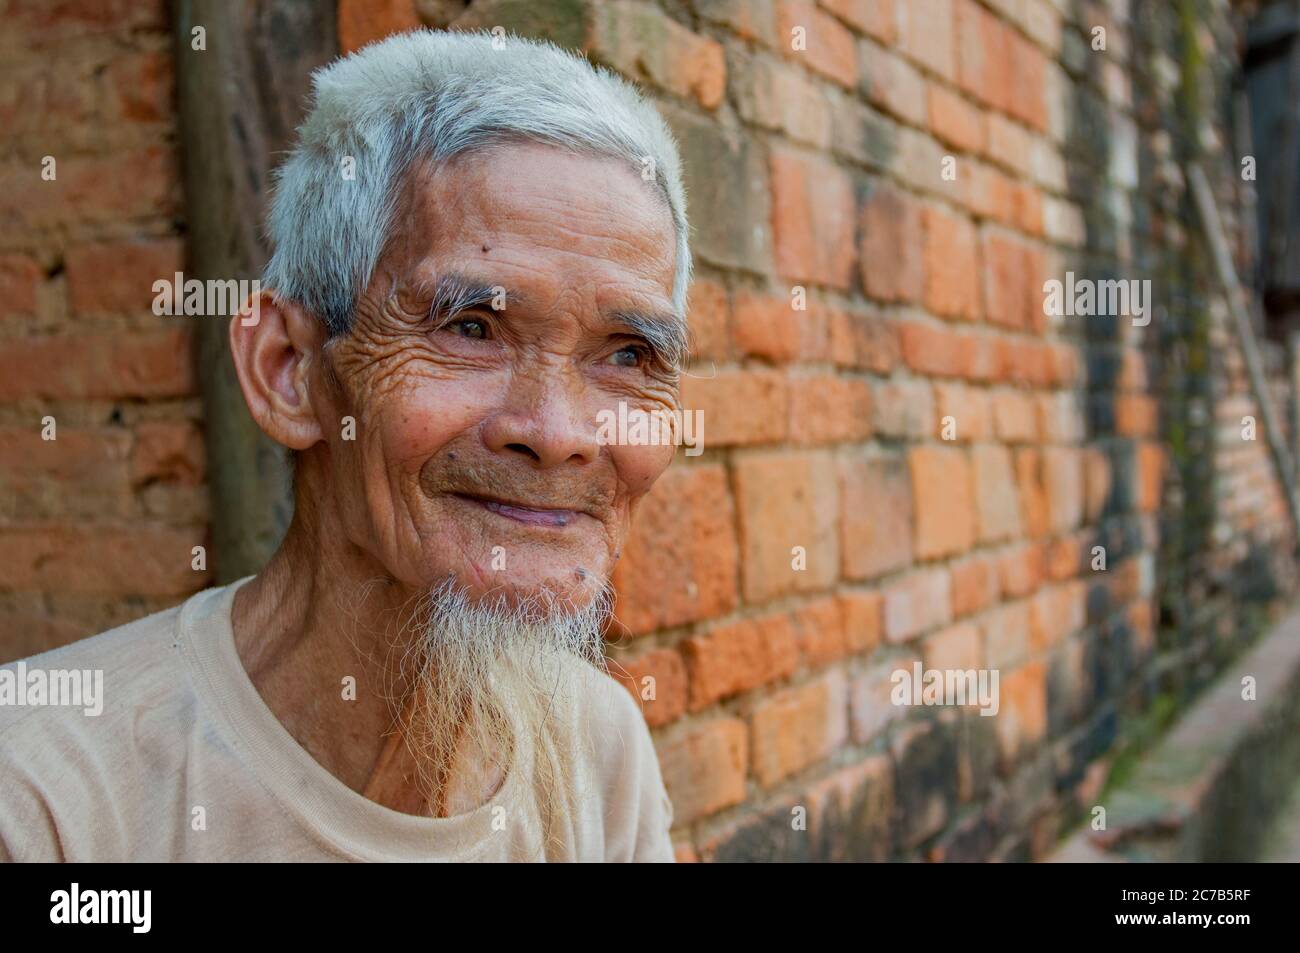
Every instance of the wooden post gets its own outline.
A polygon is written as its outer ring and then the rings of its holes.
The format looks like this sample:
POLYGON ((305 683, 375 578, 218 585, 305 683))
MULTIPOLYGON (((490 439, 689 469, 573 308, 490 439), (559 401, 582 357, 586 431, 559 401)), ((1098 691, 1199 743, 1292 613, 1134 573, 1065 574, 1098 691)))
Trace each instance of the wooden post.
MULTIPOLYGON (((269 255, 262 232, 270 175, 279 154, 287 149, 304 112, 311 71, 338 55, 334 4, 281 0, 178 0, 174 3, 178 100, 180 114, 188 244, 187 277, 225 280, 258 278, 269 255)), ((212 508, 213 567, 217 583, 227 582, 258 571, 277 547, 293 513, 287 455, 253 423, 240 392, 229 352, 226 317, 211 315, 195 319, 200 383, 204 405, 212 508)))
POLYGON ((1295 531, 1300 535, 1300 502, 1295 485, 1293 464, 1274 410, 1252 326, 1209 182, 1199 164, 1193 162, 1188 169, 1191 188, 1212 254, 1217 275, 1222 286, 1234 324, 1281 486, 1291 511, 1295 531))

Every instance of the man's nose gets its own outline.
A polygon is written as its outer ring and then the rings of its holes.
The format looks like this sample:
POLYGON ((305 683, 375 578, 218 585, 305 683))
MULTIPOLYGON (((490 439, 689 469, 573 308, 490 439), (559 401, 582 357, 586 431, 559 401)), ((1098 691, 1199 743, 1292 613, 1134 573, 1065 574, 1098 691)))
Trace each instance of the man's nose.
POLYGON ((567 463, 584 464, 594 462, 600 453, 594 421, 585 420, 581 411, 580 386, 560 375, 531 376, 527 381, 517 381, 502 409, 490 416, 484 425, 483 438, 487 448, 497 454, 525 456, 536 468, 545 469, 567 463))

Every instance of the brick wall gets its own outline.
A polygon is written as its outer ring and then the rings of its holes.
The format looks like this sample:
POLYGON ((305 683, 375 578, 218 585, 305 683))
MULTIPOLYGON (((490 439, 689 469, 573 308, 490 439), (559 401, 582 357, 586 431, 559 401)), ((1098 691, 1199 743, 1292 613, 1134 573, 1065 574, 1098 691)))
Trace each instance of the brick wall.
POLYGON ((47 649, 163 608, 205 584, 205 575, 190 570, 190 549, 204 542, 207 513, 201 422, 188 328, 152 314, 153 282, 183 268, 184 253, 170 29, 164 0, 13 0, 5 5, 0 43, 0 254, 0 657, 7 660, 47 649), (43 439, 44 418, 54 419, 53 440, 43 439))
MULTIPOLYGON (((1183 160, 1207 156, 1221 196, 1234 195, 1221 126, 1235 44, 1226 3, 1045 0, 473 0, 342 0, 337 11, 343 49, 416 25, 509 29, 556 39, 643 83, 676 131, 685 158, 698 273, 691 300, 695 352, 683 404, 704 411, 706 453, 678 460, 646 503, 617 576, 620 629, 610 655, 644 702, 675 808, 681 859, 1038 859, 1102 797, 1109 764, 1167 695, 1176 710, 1249 636, 1259 612, 1291 587, 1290 522, 1263 443, 1240 440, 1240 416, 1257 414, 1180 173, 1183 160), (1117 318, 1047 317, 1042 282, 1070 271, 1087 278, 1151 278, 1157 309, 1146 329, 1117 318), (1000 714, 890 704, 891 673, 919 661, 929 668, 988 668, 1000 671, 1000 714)), ((27 94, 0 107, 17 121, 1 167, 4 235, 0 400, 6 495, 0 528, 0 645, 9 658, 175 601, 196 582, 159 555, 201 537, 205 509, 197 407, 181 329, 151 317, 138 291, 180 259, 165 20, 146 2, 98 20, 73 3, 15 3, 22 25, 4 69, 27 94), (65 192, 38 192, 40 156, 57 151, 65 192), (59 451, 38 443, 40 416, 59 417, 59 451), (78 67, 49 71, 50 45, 78 67)), ((1290 378, 1279 348, 1268 349, 1280 399, 1290 378)))

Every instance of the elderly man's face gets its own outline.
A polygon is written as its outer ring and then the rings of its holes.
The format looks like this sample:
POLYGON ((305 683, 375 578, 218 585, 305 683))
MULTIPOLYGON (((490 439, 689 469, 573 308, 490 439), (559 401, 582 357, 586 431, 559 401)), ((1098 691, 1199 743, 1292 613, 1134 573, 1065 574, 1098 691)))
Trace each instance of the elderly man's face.
POLYGON ((633 508, 671 461, 672 446, 601 446, 597 441, 598 414, 625 403, 629 410, 671 410, 677 407, 676 377, 625 315, 670 320, 676 239, 667 206, 635 171, 615 161, 581 157, 545 145, 510 144, 460 158, 438 169, 418 168, 408 177, 390 243, 358 308, 353 331, 326 346, 337 383, 321 382, 333 505, 341 508, 351 541, 380 561, 396 578, 413 587, 432 587, 452 576, 476 598, 498 592, 511 601, 548 591, 579 606, 587 603, 605 582, 623 545, 633 508), (497 296, 453 315, 436 306, 441 289, 491 288, 497 296), (344 440, 333 414, 356 418, 355 441, 344 440))

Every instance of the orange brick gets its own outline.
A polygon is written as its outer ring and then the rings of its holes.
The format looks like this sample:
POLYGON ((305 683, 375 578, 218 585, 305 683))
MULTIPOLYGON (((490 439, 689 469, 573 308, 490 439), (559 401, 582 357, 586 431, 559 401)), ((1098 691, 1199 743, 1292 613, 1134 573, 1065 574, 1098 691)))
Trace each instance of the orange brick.
POLYGON ((1022 510, 1022 522, 1026 535, 1032 538, 1046 534, 1050 527, 1048 499, 1043 483, 1042 474, 1041 452, 1035 448, 1025 448, 1017 451, 1016 458, 1017 481, 1022 510))
POLYGON ((0 316, 33 314, 36 310, 37 290, 43 277, 37 263, 28 256, 20 254, 0 254, 0 316))
POLYGON ((131 458, 132 481, 138 485, 153 482, 173 482, 193 486, 201 484, 205 471, 205 447, 202 433, 198 427, 189 422, 175 423, 159 421, 141 423, 136 429, 131 458))
POLYGON ((992 405, 987 391, 961 383, 949 382, 936 382, 934 386, 936 426, 931 436, 945 440, 945 418, 951 418, 956 442, 965 443, 990 439, 993 434, 992 405))
POLYGON ((78 399, 141 397, 175 397, 193 394, 197 385, 188 328, 174 328, 163 331, 8 339, 0 341, 0 401, 34 397, 78 399))
POLYGON ((987 133, 985 116, 974 106, 948 87, 932 81, 928 86, 928 104, 930 128, 935 137, 952 147, 963 152, 982 153, 986 147, 987 133))
POLYGON ((949 81, 954 80, 957 74, 954 26, 953 0, 911 0, 896 7, 899 18, 899 45, 907 55, 932 72, 949 81))
POLYGON ((824 452, 800 453, 764 453, 742 456, 734 462, 734 478, 740 517, 741 575, 745 599, 759 603, 782 593, 824 590, 838 578, 838 487, 832 458, 824 452), (806 561, 805 569, 797 569, 795 547, 802 547, 806 561))
POLYGON ((789 615, 783 613, 752 620, 745 620, 717 628, 703 635, 690 637, 681 644, 690 680, 690 708, 698 711, 720 700, 789 676, 799 663, 799 649, 789 615))
POLYGON ((952 613, 955 618, 960 618, 985 608, 993 603, 999 596, 1000 584, 995 560, 987 556, 976 556, 954 564, 951 568, 951 591, 952 613))
POLYGON ((972 448, 971 456, 975 495, 979 542, 996 542, 1021 535, 1021 516, 1010 450, 1005 447, 982 443, 972 448))
POLYGON ((841 604, 841 611, 844 622, 846 644, 850 653, 865 654, 873 650, 880 642, 883 635, 883 598, 879 592, 855 592, 840 593, 837 597, 841 604))
POLYGON ((1043 450, 1043 479, 1047 497, 1051 530, 1058 533, 1068 531, 1079 525, 1083 517, 1084 497, 1082 452, 1075 448, 1048 447, 1043 450))
POLYGON ((898 330, 901 353, 904 363, 918 373, 942 377, 966 377, 970 374, 972 356, 971 339, 947 327, 915 321, 907 321, 899 324, 898 330))
POLYGON ((887 0, 821 0, 822 6, 855 29, 887 45, 892 44, 896 40, 897 26, 893 4, 887 0))
POLYGON ((723 467, 715 465, 670 468, 641 505, 613 579, 618 596, 618 618, 629 631, 637 633, 719 615, 731 610, 736 602, 737 545, 733 528, 733 507, 723 467), (682 533, 683 524, 690 527, 689 533, 682 533))
POLYGON ((810 668, 820 668, 847 655, 850 650, 842 604, 839 598, 833 596, 815 600, 796 609, 789 615, 802 662, 810 668))
MULTIPOLYGON (((156 240, 131 240, 76 247, 67 252, 66 265, 68 286, 73 312, 78 315, 112 312, 138 312, 150 310, 156 297, 153 286, 160 279, 173 286, 175 274, 183 269, 183 244, 180 239, 169 238, 156 240)), ((243 302, 232 302, 236 307, 243 302)))
POLYGON ((915 540, 917 557, 923 559, 952 555, 969 549, 975 541, 975 510, 969 461, 964 451, 953 448, 926 446, 910 449, 908 456, 912 484, 915 519, 915 540))
POLYGON ((805 312, 795 311, 792 306, 792 298, 745 290, 736 292, 733 319, 733 332, 735 348, 738 354, 766 359, 778 363, 794 361, 799 357, 805 312))
POLYGON ((1019 664, 1027 657, 1030 645, 1031 615, 1029 601, 1022 600, 998 606, 989 612, 980 622, 983 635, 985 661, 989 668, 1004 670, 1019 664))
POLYGON ((950 214, 934 206, 925 207, 923 215, 925 238, 924 266, 925 274, 925 302, 928 309, 941 316, 962 320, 978 320, 981 311, 980 288, 976 234, 974 227, 967 217, 950 214))
POLYGON ((776 147, 771 156, 773 234, 776 269, 781 276, 796 281, 808 281, 843 290, 848 290, 854 266, 854 196, 849 176, 843 170, 821 158, 776 147))
POLYGON ((697 277, 692 283, 689 293, 688 307, 691 338, 691 359, 725 361, 730 353, 730 337, 731 311, 726 288, 718 282, 697 277))
POLYGON ((833 17, 818 8, 809 0, 785 0, 777 5, 778 32, 782 49, 786 56, 848 89, 855 89, 858 78, 856 43, 851 33, 833 17), (802 50, 795 47, 796 35, 802 40, 802 50))
POLYGON ((787 433, 789 406, 789 395, 785 374, 775 371, 731 371, 718 371, 714 376, 692 375, 684 377, 682 383, 682 406, 689 411, 699 410, 703 414, 705 448, 733 445, 747 445, 776 442, 784 439, 787 433))
POLYGON ((1043 583, 1046 573, 1047 548, 1042 542, 1024 544, 1005 551, 998 559, 999 576, 1002 593, 1005 598, 1019 598, 1030 594, 1037 590, 1043 583))
POLYGON ((140 527, 44 525, 9 526, 0 530, 0 564, 3 568, 3 586, 14 589, 49 589, 64 592, 180 596, 203 588, 210 580, 209 572, 191 569, 193 547, 207 544, 204 530, 144 526, 140 527))
POLYGON ((995 433, 1000 441, 1011 443, 1023 443, 1036 442, 1038 438, 1038 419, 1035 402, 1032 396, 1021 391, 1009 390, 1000 390, 993 393, 992 399, 995 433))
POLYGON ((1037 282, 1036 253, 1022 242, 1004 234, 986 229, 982 236, 984 312, 989 323, 1017 330, 1031 330, 1042 315, 1041 282, 1037 282))
POLYGON ((951 576, 944 566, 910 572, 889 585, 883 590, 884 606, 884 633, 889 642, 903 642, 938 626, 944 625, 952 621, 951 604, 951 576))
POLYGON ((1028 663, 1009 673, 1004 672, 1000 677, 1000 710, 995 722, 1003 762, 1009 763, 1045 737, 1047 721, 1046 690, 1046 666, 1041 660, 1028 663))
POLYGON ((673 804, 675 825, 683 825, 743 801, 746 795, 745 784, 749 754, 747 727, 740 719, 724 718, 693 726, 689 732, 657 747, 664 784, 673 804))
POLYGON ((842 571, 845 578, 857 580, 868 579, 909 564, 912 558, 912 498, 908 469, 902 457, 892 456, 872 458, 854 454, 840 460, 840 489, 843 513, 840 529, 842 571))
POLYGON ((869 189, 863 204, 861 219, 861 247, 860 260, 862 284, 868 296, 885 301, 919 302, 924 292, 923 253, 924 235, 920 203, 907 193, 887 184, 875 184, 869 189))
POLYGON ((979 629, 971 623, 958 623, 935 632, 923 641, 923 658, 925 667, 929 669, 948 669, 961 670, 982 668, 982 655, 979 629))
POLYGON ((1144 513, 1155 512, 1159 507, 1161 498, 1165 460, 1164 450, 1160 444, 1145 442, 1138 445, 1136 473, 1137 481, 1135 498, 1138 510, 1144 513))
POLYGON ((862 440, 870 436, 872 416, 870 383, 864 379, 840 377, 832 374, 815 374, 806 376, 793 376, 790 381, 790 440, 802 444, 822 444, 862 440))
POLYGON ((847 683, 843 673, 836 671, 810 682, 784 691, 761 703, 753 712, 751 743, 754 775, 761 785, 768 787, 824 759, 846 742, 848 733, 847 683))
POLYGON ((724 53, 718 41, 697 35, 654 7, 629 0, 610 0, 591 7, 593 15, 588 42, 592 54, 635 80, 655 86, 685 98, 692 98, 707 109, 713 109, 721 102, 726 83, 724 53))
POLYGON ((1010 61, 1010 29, 1001 24, 996 17, 972 0, 955 0, 957 41, 958 83, 962 89, 986 105, 1004 108, 1014 99, 1012 68, 1010 61))
POLYGON ((610 673, 640 704, 647 724, 656 727, 667 724, 686 712, 688 685, 686 667, 680 654, 672 649, 655 649, 634 658, 610 661, 610 673))
POLYGON ((339 0, 337 11, 337 25, 340 53, 347 54, 391 34, 419 29, 422 25, 412 0, 339 0))

